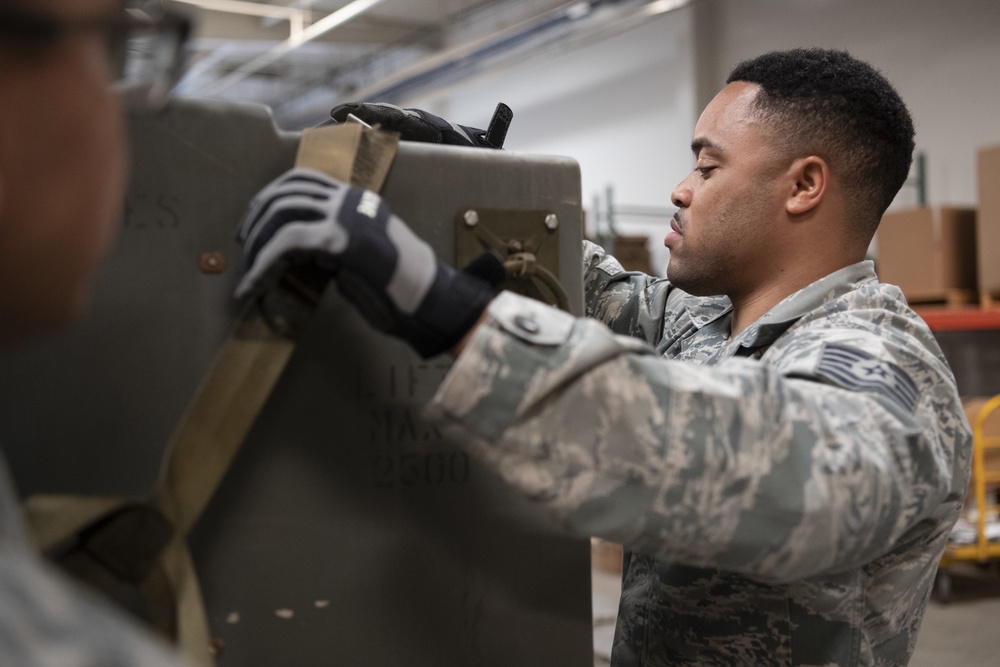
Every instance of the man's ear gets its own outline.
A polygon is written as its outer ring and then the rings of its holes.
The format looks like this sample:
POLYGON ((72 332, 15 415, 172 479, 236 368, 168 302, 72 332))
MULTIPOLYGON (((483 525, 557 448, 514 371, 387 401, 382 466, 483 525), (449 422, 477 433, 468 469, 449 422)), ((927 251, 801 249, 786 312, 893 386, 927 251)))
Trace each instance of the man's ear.
POLYGON ((830 184, 830 171, 826 161, 816 155, 795 159, 788 171, 792 184, 792 190, 786 202, 786 210, 789 215, 800 215, 812 211, 823 199, 830 184))

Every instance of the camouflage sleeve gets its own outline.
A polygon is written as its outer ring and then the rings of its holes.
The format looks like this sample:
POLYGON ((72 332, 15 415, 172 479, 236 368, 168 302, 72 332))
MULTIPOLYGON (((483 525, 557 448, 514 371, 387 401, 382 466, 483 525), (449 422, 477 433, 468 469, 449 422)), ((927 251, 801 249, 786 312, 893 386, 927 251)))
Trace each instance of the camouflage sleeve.
MULTIPOLYGON (((779 366, 738 357, 711 368, 660 359, 642 342, 616 335, 592 320, 577 319, 519 297, 502 293, 428 407, 450 437, 464 443, 516 488, 548 509, 569 532, 622 542, 627 548, 693 566, 714 567, 770 581, 789 581, 857 566, 883 554, 947 500, 958 507, 964 487, 956 477, 956 448, 968 446, 968 432, 947 383, 937 383, 928 369, 913 392, 908 384, 898 392, 838 386, 821 373, 830 335, 801 334, 797 349, 782 352, 779 366)), ((846 340, 844 348, 857 349, 854 341, 846 340)))
POLYGON ((186 664, 163 643, 106 604, 76 586, 51 569, 27 549, 17 545, 5 545, 0 552, 0 664, 40 667, 182 667, 186 664))
POLYGON ((625 270, 618 261, 600 246, 588 241, 583 242, 583 261, 586 315, 602 322, 616 333, 640 339, 652 345, 658 340, 663 329, 668 297, 673 292, 669 281, 639 272, 625 270))
POLYGON ((187 664, 164 643, 104 600, 84 589, 56 570, 36 554, 24 531, 20 507, 4 461, 0 455, 0 665, 42 667, 181 667, 187 664))

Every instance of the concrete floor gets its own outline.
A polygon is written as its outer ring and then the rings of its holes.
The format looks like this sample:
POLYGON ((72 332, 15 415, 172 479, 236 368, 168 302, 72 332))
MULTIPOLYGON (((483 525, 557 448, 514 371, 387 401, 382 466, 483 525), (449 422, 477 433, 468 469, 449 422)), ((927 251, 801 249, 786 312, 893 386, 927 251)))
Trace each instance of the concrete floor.
MULTIPOLYGON (((946 605, 933 600, 927 608, 915 652, 908 667, 997 667, 1000 663, 1000 568, 995 566, 985 569, 972 566, 963 566, 952 569, 952 591, 950 600, 946 605)), ((594 629, 595 667, 608 667, 610 650, 618 597, 620 592, 619 575, 595 567, 592 578, 594 629)))
POLYGON ((952 592, 950 601, 945 605, 932 599, 927 609, 910 667, 996 667, 1000 662, 1000 569, 995 564, 987 569, 968 565, 952 569, 952 592))

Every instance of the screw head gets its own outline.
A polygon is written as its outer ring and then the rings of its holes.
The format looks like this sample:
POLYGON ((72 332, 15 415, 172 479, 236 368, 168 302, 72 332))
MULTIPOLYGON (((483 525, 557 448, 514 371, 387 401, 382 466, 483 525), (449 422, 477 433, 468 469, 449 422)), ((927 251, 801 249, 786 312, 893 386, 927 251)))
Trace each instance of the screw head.
POLYGON ((545 216, 544 223, 546 227, 549 231, 555 231, 559 225, 559 221, 557 215, 553 213, 550 213, 545 216))
POLYGON ((463 216, 464 221, 466 225, 471 228, 478 224, 479 220, 479 216, 477 211, 470 209, 465 212, 463 216))

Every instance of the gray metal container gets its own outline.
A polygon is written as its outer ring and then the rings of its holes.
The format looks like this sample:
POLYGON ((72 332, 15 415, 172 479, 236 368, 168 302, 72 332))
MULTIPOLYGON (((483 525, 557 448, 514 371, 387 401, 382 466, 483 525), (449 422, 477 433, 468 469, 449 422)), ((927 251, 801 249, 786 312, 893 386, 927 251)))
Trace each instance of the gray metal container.
MULTIPOLYGON (((557 536, 537 509, 420 418, 420 411, 449 367, 448 358, 421 361, 400 343, 373 331, 330 289, 248 438, 190 539, 213 634, 223 642, 219 665, 584 666, 592 664, 589 543, 557 536)), ((193 100, 175 102, 163 115, 132 120, 133 172, 120 244, 100 279, 92 310, 71 332, 0 361, 0 436, 21 493, 77 493, 144 496, 153 486, 168 439, 238 313, 230 295, 239 273, 240 251, 234 239, 235 226, 252 194, 293 164, 299 135, 277 131, 266 108, 193 100)), ((446 261, 456 261, 456 222, 466 210, 550 211, 558 217, 558 274, 575 313, 582 309, 580 179, 577 165, 571 160, 403 142, 382 192, 387 201, 446 261)))

